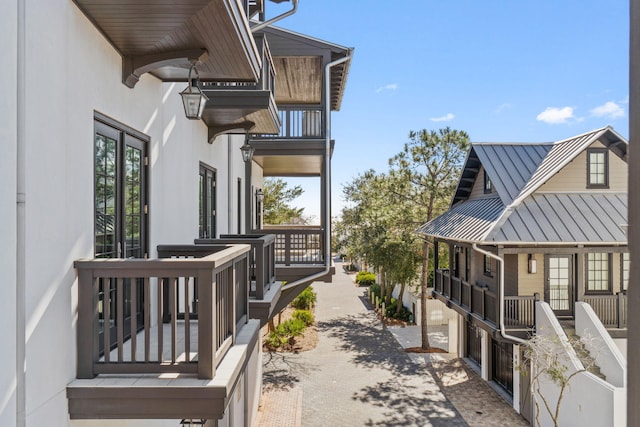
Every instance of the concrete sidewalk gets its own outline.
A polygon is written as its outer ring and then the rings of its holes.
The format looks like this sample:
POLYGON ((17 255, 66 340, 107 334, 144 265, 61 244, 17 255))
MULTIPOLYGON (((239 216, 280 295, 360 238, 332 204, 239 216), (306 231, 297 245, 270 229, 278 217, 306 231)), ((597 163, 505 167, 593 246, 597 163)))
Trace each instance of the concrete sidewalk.
MULTIPOLYGON (((526 422, 482 380, 459 359, 447 354, 407 354, 402 348, 418 345, 420 329, 416 327, 385 327, 377 318, 364 295, 364 289, 354 285, 352 275, 345 274, 338 263, 333 283, 313 283, 318 296, 316 314, 319 342, 315 350, 297 354, 265 353, 264 358, 264 385, 257 425, 262 427, 273 426, 431 426, 528 426, 526 422)), ((429 334, 432 344, 446 349, 446 328, 433 327, 429 334)))

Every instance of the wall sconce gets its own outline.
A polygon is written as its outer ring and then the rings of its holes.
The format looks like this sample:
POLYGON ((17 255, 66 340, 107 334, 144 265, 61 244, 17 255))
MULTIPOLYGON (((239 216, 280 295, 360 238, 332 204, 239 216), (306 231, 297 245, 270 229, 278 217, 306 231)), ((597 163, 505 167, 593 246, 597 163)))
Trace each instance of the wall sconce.
POLYGON ((180 93, 184 106, 186 119, 197 120, 201 119, 204 110, 205 104, 208 98, 202 91, 199 86, 199 76, 195 64, 192 64, 189 70, 188 81, 188 87, 180 93), (192 78, 192 72, 195 72, 195 82, 192 78))
POLYGON ((190 427, 203 426, 207 423, 205 419, 182 419, 180 423, 182 425, 180 426, 190 427))
POLYGON ((261 203, 264 201, 264 193, 261 188, 256 191, 256 197, 258 202, 261 203))
POLYGON ((528 256, 528 273, 532 274, 536 274, 537 272, 537 262, 534 255, 530 254, 528 256))
POLYGON ((247 134, 243 147, 242 145, 240 148, 242 155, 243 160, 246 164, 252 160, 255 149, 249 144, 248 139, 249 139, 247 134))

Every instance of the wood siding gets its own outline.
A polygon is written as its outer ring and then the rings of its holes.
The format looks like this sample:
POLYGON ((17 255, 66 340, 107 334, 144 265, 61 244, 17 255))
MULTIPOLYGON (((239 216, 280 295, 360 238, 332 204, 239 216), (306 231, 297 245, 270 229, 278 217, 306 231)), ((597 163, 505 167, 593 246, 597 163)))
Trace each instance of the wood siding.
POLYGON ((476 176, 476 179, 474 183, 470 194, 468 199, 476 199, 490 197, 495 197, 497 194, 494 188, 491 193, 484 194, 484 178, 485 170, 481 167, 479 172, 476 176))
POLYGON ((518 260, 517 262, 518 266, 518 295, 532 295, 538 292, 542 297, 544 294, 544 254, 533 254, 533 255, 537 261, 537 273, 534 274, 528 273, 528 254, 517 254, 518 260))
MULTIPOLYGON (((548 181, 539 188, 538 192, 564 192, 587 191, 587 154, 586 150, 581 153, 548 181)), ((608 154, 609 164, 609 191, 627 192, 627 163, 625 162, 612 152, 610 150, 608 154)), ((596 142, 588 148, 606 148, 601 142, 596 142)))

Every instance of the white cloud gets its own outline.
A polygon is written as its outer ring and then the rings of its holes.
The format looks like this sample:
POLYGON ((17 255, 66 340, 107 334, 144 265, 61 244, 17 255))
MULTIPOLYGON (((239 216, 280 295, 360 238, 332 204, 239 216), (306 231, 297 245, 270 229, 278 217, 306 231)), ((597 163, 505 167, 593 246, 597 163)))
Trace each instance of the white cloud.
POLYGON ((567 107, 569 106, 561 108, 553 107, 547 107, 544 111, 537 115, 536 120, 544 122, 550 124, 559 124, 568 123, 570 119, 581 120, 573 116, 573 107, 567 107))
POLYGON ((449 113, 444 116, 434 118, 430 118, 431 121, 436 122, 441 122, 450 121, 454 119, 455 117, 455 115, 451 113, 449 113))
POLYGON ((376 88, 376 93, 379 93, 385 90, 389 90, 394 91, 398 89, 398 84, 396 83, 392 83, 381 87, 380 86, 377 90, 376 88))
POLYGON ((600 117, 604 117, 610 119, 614 119, 624 117, 625 113, 623 108, 615 102, 609 101, 604 104, 594 108, 590 111, 593 116, 600 117))
POLYGON ((497 107, 495 111, 496 113, 500 113, 505 110, 511 109, 513 106, 512 104, 508 103, 503 103, 497 107))

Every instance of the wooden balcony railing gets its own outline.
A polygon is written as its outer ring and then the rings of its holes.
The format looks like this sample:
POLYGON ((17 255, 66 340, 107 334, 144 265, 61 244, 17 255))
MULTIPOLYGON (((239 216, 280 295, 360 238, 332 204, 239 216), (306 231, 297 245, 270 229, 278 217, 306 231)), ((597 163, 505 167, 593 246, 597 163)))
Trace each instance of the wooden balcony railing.
POLYGON ((256 231, 259 233, 269 233, 275 235, 275 260, 276 264, 282 264, 287 266, 294 265, 302 265, 306 264, 313 265, 324 264, 324 230, 319 227, 307 226, 303 228, 295 227, 288 228, 278 227, 271 227, 256 231))
MULTIPOLYGON (((451 277, 450 271, 446 269, 436 270, 434 291, 444 296, 469 312, 477 315, 484 320, 488 320, 497 325, 499 321, 498 314, 500 305, 496 294, 492 292, 485 286, 471 284, 457 277, 451 277)), ((508 329, 517 330, 531 330, 535 324, 535 302, 540 298, 537 294, 533 296, 505 296, 504 313, 505 325, 508 329)))
POLYGON ((270 290, 272 285, 275 281, 275 248, 276 236, 272 234, 254 235, 221 235, 219 239, 195 239, 195 245, 228 244, 247 244, 251 245, 251 250, 249 254, 249 272, 251 281, 249 295, 259 300, 264 299, 265 291, 270 290))
MULTIPOLYGON (((495 294, 486 287, 471 284, 459 278, 451 277, 449 270, 445 269, 436 270, 435 278, 434 291, 462 307, 486 320, 490 320, 496 325, 498 321, 497 315, 499 308, 499 302, 495 294)), ((581 300, 591 305, 605 327, 612 328, 626 328, 628 324, 628 299, 626 294, 621 292, 615 295, 585 295, 581 300)), ((517 296, 504 296, 504 317, 505 327, 510 330, 525 331, 532 330, 535 326, 535 303, 540 300, 540 294, 517 296)))
POLYGON ((280 133, 277 135, 254 135, 253 137, 257 139, 320 139, 324 138, 324 128, 323 111, 321 107, 298 107, 282 106, 278 106, 281 125, 280 133))
POLYGON ((261 73, 257 82, 202 82, 202 90, 208 95, 215 96, 215 91, 224 90, 253 90, 270 91, 273 96, 275 96, 275 68, 269 46, 266 38, 262 35, 256 34, 254 38, 257 47, 261 53, 263 65, 261 69, 261 73), (211 95, 206 92, 212 91, 211 95))
POLYGON ((233 343, 238 325, 246 321, 248 310, 248 267, 249 245, 222 245, 211 249, 202 257, 186 254, 177 247, 174 252, 169 245, 162 248, 165 259, 100 259, 78 260, 74 264, 78 274, 77 378, 92 378, 99 374, 192 373, 203 379, 213 379, 217 366, 233 343))
POLYGON ((582 300, 590 305, 598 316, 605 327, 616 328, 626 328, 628 325, 627 321, 628 317, 628 299, 625 293, 621 292, 615 295, 585 295, 582 300))

